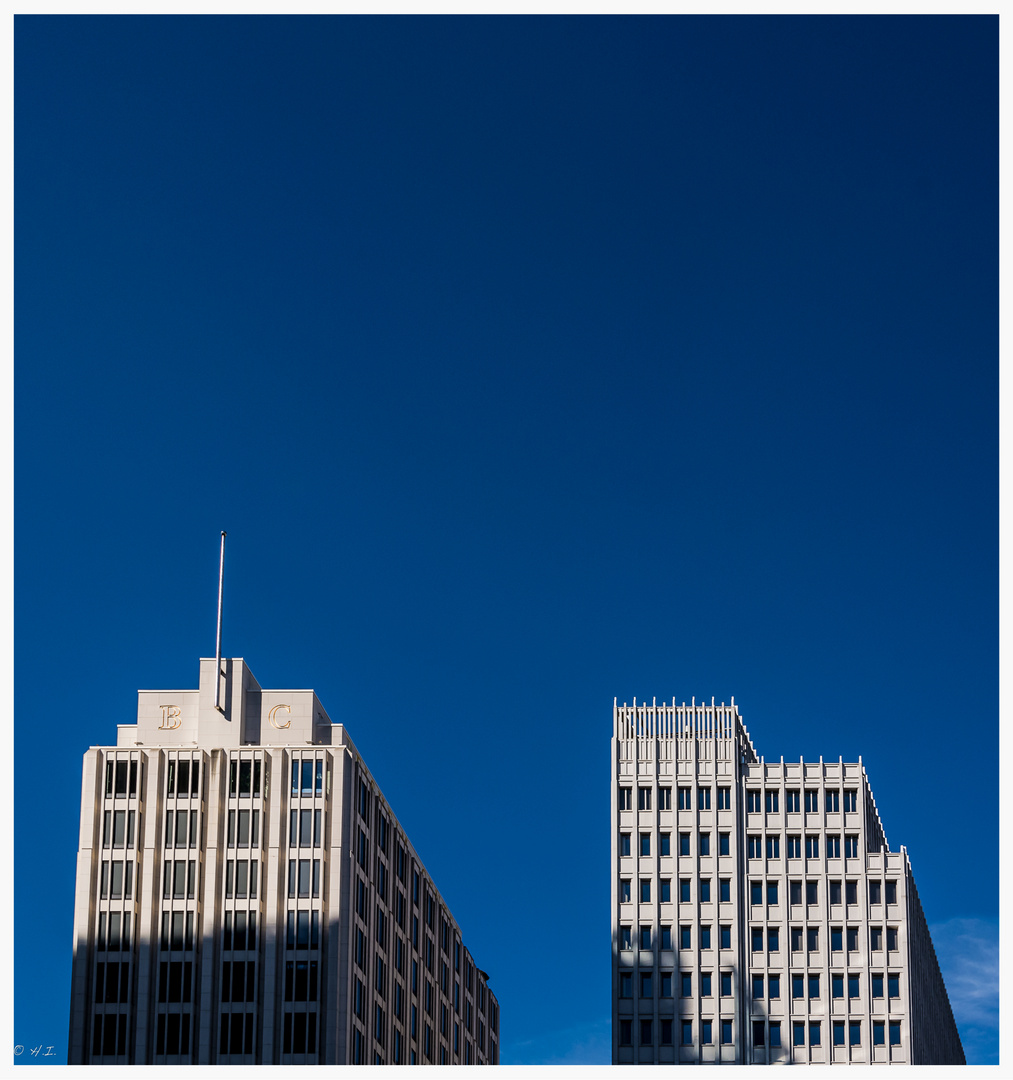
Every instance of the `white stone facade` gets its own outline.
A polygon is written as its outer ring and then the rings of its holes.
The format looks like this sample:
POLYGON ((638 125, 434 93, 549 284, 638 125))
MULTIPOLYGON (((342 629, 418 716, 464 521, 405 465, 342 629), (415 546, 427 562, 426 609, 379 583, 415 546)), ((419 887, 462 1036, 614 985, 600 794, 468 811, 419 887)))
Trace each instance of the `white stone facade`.
POLYGON ((964 1064, 963 1052, 904 848, 890 852, 862 762, 768 762, 758 757, 733 700, 732 704, 615 704, 612 749, 612 837, 613 1063, 844 1064, 851 1063, 964 1064))
POLYGON ((91 747, 84 757, 68 1062, 106 1064, 497 1064, 500 1010, 455 921, 342 725, 333 725, 312 690, 263 691, 241 658, 221 661, 222 710, 214 706, 215 659, 202 659, 198 690, 139 692, 137 724, 119 725, 116 746, 91 747))

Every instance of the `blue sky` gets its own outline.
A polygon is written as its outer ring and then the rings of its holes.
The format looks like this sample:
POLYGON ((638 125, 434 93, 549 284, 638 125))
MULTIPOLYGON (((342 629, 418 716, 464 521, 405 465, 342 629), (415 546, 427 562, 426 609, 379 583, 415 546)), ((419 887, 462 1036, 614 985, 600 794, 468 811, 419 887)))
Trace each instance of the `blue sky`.
POLYGON ((613 698, 736 698, 759 754, 864 759, 891 847, 907 846, 971 1061, 997 1062, 997 18, 128 18, 18 17, 15 26, 16 517, 15 1042, 53 1042, 64 1056, 81 755, 135 717, 137 688, 196 686, 198 657, 213 651, 219 529, 229 530, 224 643, 269 687, 311 687, 351 734, 454 912, 501 1001, 503 1062, 609 1060, 609 747, 613 698), (973 885, 952 870, 955 856, 979 868, 973 885), (47 796, 38 804, 35 765, 44 756, 47 796))

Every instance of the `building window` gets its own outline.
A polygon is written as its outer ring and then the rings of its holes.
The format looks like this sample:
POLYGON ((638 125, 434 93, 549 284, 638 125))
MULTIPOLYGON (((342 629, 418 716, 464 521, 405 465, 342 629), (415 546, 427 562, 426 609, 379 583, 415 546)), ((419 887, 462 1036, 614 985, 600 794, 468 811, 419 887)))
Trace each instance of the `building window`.
POLYGON ((758 927, 753 927, 751 930, 751 948, 753 952, 763 952, 763 929, 758 927))
POLYGON ((670 1019, 667 1020, 663 1019, 660 1022, 660 1044, 668 1046, 672 1045, 673 1035, 673 1021, 670 1019))
POLYGON ((651 810, 651 788, 647 787, 638 787, 638 809, 642 811, 647 811, 651 810))
POLYGON ((660 975, 660 997, 665 998, 672 998, 672 972, 662 972, 660 975))
POLYGON ((650 926, 642 926, 640 929, 640 948, 643 950, 651 950, 651 930, 650 926))
POLYGON ((679 854, 682 856, 688 856, 690 853, 690 833, 679 833, 679 854))
POLYGON ((652 1029, 653 1025, 651 1020, 646 1020, 642 1019, 640 1022, 640 1045, 645 1046, 652 1045, 653 1041, 652 1034, 652 1029))
POLYGON ((857 1046, 861 1045, 861 1021, 849 1021, 849 1046, 857 1046))
POLYGON ((652 972, 640 972, 640 998, 653 998, 652 976, 652 972))
POLYGON ((790 930, 790 952, 801 952, 802 948, 802 928, 793 926, 790 930))
POLYGON ((692 997, 692 974, 688 972, 680 972, 680 997, 692 997))
POLYGON ((813 789, 805 789, 805 809, 806 813, 818 813, 818 791, 813 789))
POLYGON ((629 787, 619 787, 619 811, 628 811, 632 809, 632 789, 629 787))
POLYGON ((845 1046, 845 1036, 844 1021, 834 1021, 833 1022, 833 1046, 845 1046))
POLYGON ((691 793, 691 789, 687 787, 678 787, 678 810, 688 810, 692 809, 691 793))
POLYGON ((725 1045, 730 1045, 732 1042, 732 1021, 729 1019, 721 1019, 721 1042, 725 1045))
POLYGON ((779 929, 775 928, 768 928, 768 952, 779 952, 779 929))
POLYGON ((754 1000, 758 1000, 764 997, 764 975, 754 975, 752 979, 752 996, 754 1000))
POLYGON ((660 928, 660 947, 662 951, 672 950, 672 941, 671 926, 667 925, 662 925, 660 928))
POLYGON ((884 1022, 880 1021, 873 1021, 873 1046, 880 1046, 885 1044, 885 1037, 884 1022))
POLYGON ((671 809, 671 787, 659 787, 659 805, 658 809, 667 811, 671 809))
POLYGON ((897 928, 887 928, 887 952, 893 952, 898 950, 898 932, 897 928))
POLYGON ((781 1025, 779 1021, 771 1021, 769 1025, 769 1045, 773 1048, 779 1048, 781 1045, 781 1025))
MULTIPOLYGON (((895 905, 897 902, 897 882, 892 880, 885 882, 886 900, 887 905, 895 905)), ((128 846, 132 846, 131 842, 128 837, 128 846)))
POLYGON ((667 903, 671 901, 671 883, 670 879, 660 879, 660 901, 663 903, 667 903))
POLYGON ((664 857, 670 856, 671 852, 671 843, 670 845, 671 834, 667 832, 664 832, 659 834, 659 854, 664 857))
POLYGON ((775 813, 779 812, 779 793, 775 790, 767 790, 765 793, 765 811, 768 813, 775 813))
POLYGON ((709 844, 710 834, 707 832, 701 832, 699 835, 699 852, 700 856, 710 856, 709 844))
POLYGON ((889 1041, 891 1046, 901 1046, 901 1021, 890 1021, 889 1026, 889 1041))
POLYGON ((632 1046, 632 1021, 627 1019, 620 1020, 620 1033, 619 1042, 621 1046, 632 1046))
POLYGON ((790 859, 796 859, 801 858, 801 837, 798 835, 787 835, 787 857, 790 859))
POLYGON ((726 786, 719 786, 717 789, 717 806, 718 810, 726 810, 730 809, 730 788, 726 786))
POLYGON ((844 792, 844 812, 856 812, 857 808, 857 789, 846 789, 844 792))
POLYGON ((701 1044, 712 1044, 712 1022, 709 1020, 701 1020, 701 1044))
POLYGON ((632 998, 632 973, 628 972, 621 972, 619 978, 619 997, 625 999, 632 998))
POLYGON ((732 993, 732 972, 721 972, 721 997, 729 997, 732 993))
POLYGON ((620 902, 623 903, 628 903, 631 899, 631 883, 630 879, 621 879, 619 884, 620 902))
POLYGON ((640 903, 649 903, 651 899, 651 883, 650 879, 640 879, 640 903))
POLYGON ((869 881, 869 901, 870 905, 879 905, 881 902, 881 883, 878 881, 869 881))
POLYGON ((856 974, 850 974, 847 976, 848 982, 848 995, 849 999, 857 999, 860 995, 860 977, 856 974))
POLYGON ((871 951, 882 951, 883 946, 882 927, 870 927, 870 945, 871 951))
POLYGON ((692 1045, 692 1021, 687 1021, 683 1020, 681 1024, 681 1045, 686 1046, 692 1045))
POLYGON ((831 977, 831 990, 832 998, 838 999, 843 998, 844 994, 843 989, 843 975, 839 974, 833 974, 831 977))
POLYGON ((762 891, 763 887, 761 881, 751 881, 750 886, 750 897, 752 906, 758 906, 762 905, 762 891))
POLYGON ((700 928, 700 949, 711 949, 711 929, 710 925, 702 925, 700 928))
POLYGON ((730 833, 724 832, 719 834, 719 854, 727 856, 730 852, 730 833))
POLYGON ((830 931, 830 944, 831 952, 840 952, 843 948, 843 932, 841 927, 832 927, 830 931))
POLYGON ((786 801, 786 813, 798 813, 800 810, 800 793, 798 789, 788 789, 785 791, 786 801))
POLYGON ((700 993, 702 997, 708 997, 712 996, 712 974, 709 972, 705 972, 700 974, 700 993))
POLYGON ((814 952, 818 951, 819 945, 819 927, 809 927, 807 930, 807 952, 814 952))
POLYGON ((752 1025, 753 1029, 753 1045, 756 1047, 763 1047, 765 1044, 765 1023, 761 1020, 754 1020, 752 1025))
POLYGON ((852 927, 848 927, 846 931, 847 945, 847 952, 856 952, 858 949, 858 928, 852 927))
POLYGON ((891 998, 899 998, 899 974, 889 974, 887 978, 888 988, 888 996, 891 998))
POLYGON ((817 1047, 821 1045, 821 1024, 818 1020, 809 1023, 809 1043, 811 1047, 817 1047))
POLYGON ((839 791, 828 789, 825 794, 825 808, 827 813, 835 813, 839 812, 839 791))
POLYGON ((814 881, 806 881, 806 902, 807 906, 814 906, 818 904, 818 882, 814 881))
POLYGON ((679 888, 680 886, 680 903, 686 903, 690 902, 690 879, 680 879, 679 888))
POLYGON ((780 975, 771 974, 768 978, 768 996, 771 1000, 780 998, 780 975))
POLYGON ((632 950, 632 930, 631 926, 626 925, 620 926, 619 933, 619 946, 621 951, 627 951, 632 950))
POLYGON ((857 881, 847 881, 845 886, 846 898, 846 904, 851 905, 857 905, 857 881))
POLYGON ((698 810, 711 810, 711 789, 708 787, 702 787, 698 789, 698 810))
POLYGON ((811 999, 820 997, 820 975, 818 974, 810 974, 808 977, 808 997, 811 999))
POLYGON ((747 839, 747 850, 749 859, 758 859, 762 857, 762 837, 755 835, 749 835, 747 839))
POLYGON ((839 835, 833 834, 826 835, 826 852, 827 858, 840 858, 840 839, 839 835))
POLYGON ((880 1000, 883 996, 883 974, 873 974, 871 977, 871 990, 872 998, 877 999, 878 997, 880 1000))
POLYGON ((747 811, 750 813, 760 813, 762 808, 762 798, 760 790, 747 790, 747 811))
POLYGON ((645 857, 650 856, 650 833, 640 833, 639 839, 640 841, 639 848, 640 856, 645 857))
POLYGON ((801 1022, 794 1022, 793 1027, 793 1046, 799 1047, 805 1045, 805 1025, 801 1022))
POLYGON ((831 906, 841 905, 841 882, 838 880, 831 880, 828 886, 828 901, 831 906))
POLYGON ((780 839, 778 835, 768 835, 766 839, 766 855, 768 859, 775 858, 780 858, 780 839))
POLYGON ((691 928, 687 925, 680 925, 680 949, 691 949, 691 928))
POLYGON ((728 924, 722 924, 720 927, 720 949, 731 949, 731 926, 728 924))
POLYGON ((791 978, 792 982, 792 999, 800 999, 804 998, 804 976, 801 974, 792 974, 791 978))
POLYGON ((799 881, 791 881, 789 884, 789 901, 790 905, 795 906, 801 905, 802 901, 802 883, 799 881))
POLYGON ((720 902, 730 902, 730 879, 724 878, 719 880, 719 898, 720 902))

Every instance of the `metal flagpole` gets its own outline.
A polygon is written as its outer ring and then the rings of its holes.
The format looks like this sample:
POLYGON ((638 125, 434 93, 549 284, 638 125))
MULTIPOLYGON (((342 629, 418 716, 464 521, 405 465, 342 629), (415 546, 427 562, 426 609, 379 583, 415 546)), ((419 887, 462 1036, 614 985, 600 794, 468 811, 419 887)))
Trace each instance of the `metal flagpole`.
POLYGON ((222 615, 224 552, 226 533, 223 529, 221 533, 220 564, 218 595, 218 607, 216 645, 216 655, 215 708, 221 711, 221 657, 222 615))

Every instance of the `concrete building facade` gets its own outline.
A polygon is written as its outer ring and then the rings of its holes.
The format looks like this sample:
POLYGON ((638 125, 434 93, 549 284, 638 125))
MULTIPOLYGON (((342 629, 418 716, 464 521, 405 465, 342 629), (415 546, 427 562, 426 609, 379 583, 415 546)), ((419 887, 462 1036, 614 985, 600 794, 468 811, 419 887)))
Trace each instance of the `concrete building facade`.
POLYGON ((905 849, 890 851, 862 761, 771 762, 758 757, 733 700, 731 704, 615 704, 612 749, 612 1063, 845 1064, 964 1064, 964 1056, 905 849))
POLYGON ((342 725, 333 724, 312 690, 262 690, 242 659, 201 659, 198 689, 139 692, 137 723, 119 725, 115 746, 91 747, 84 756, 68 1062, 112 1064, 497 1064, 500 1007, 462 938, 462 932, 342 725))

